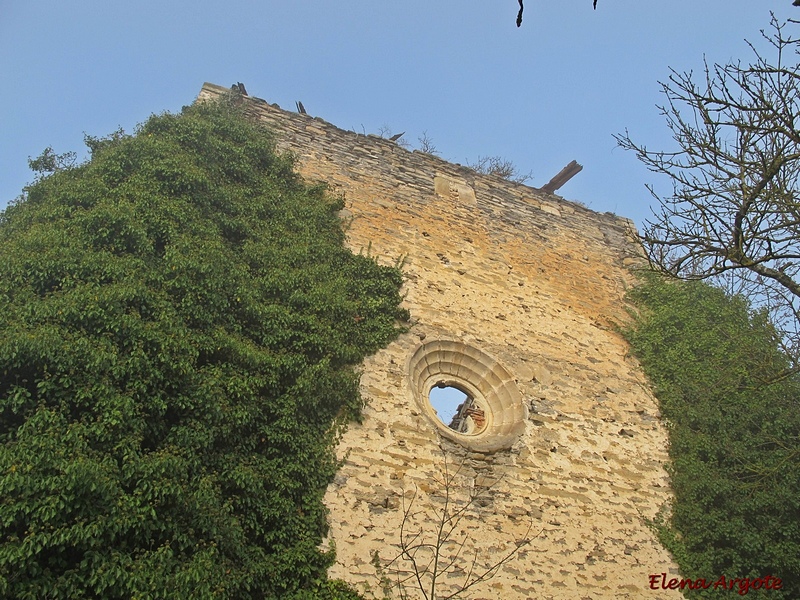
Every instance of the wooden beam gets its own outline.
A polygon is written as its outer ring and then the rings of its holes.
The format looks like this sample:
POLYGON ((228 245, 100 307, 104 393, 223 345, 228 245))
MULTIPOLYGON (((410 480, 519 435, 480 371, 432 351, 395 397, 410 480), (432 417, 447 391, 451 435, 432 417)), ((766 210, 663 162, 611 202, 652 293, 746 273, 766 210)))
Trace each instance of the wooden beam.
POLYGON ((574 160, 565 167, 544 186, 540 189, 549 193, 553 193, 557 190, 578 173, 582 170, 583 166, 579 164, 574 160))

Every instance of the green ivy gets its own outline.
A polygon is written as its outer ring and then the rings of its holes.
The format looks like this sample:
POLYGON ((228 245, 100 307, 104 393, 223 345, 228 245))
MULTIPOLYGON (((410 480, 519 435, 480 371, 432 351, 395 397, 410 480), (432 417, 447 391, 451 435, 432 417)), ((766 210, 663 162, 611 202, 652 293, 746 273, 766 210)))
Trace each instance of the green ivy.
POLYGON ((276 154, 270 133, 244 116, 231 102, 190 106, 178 114, 155 115, 130 136, 117 132, 105 139, 87 138, 92 158, 85 164, 57 169, 27 188, 22 198, 0 215, 0 490, 0 598, 60 598, 355 598, 345 585, 325 580, 334 553, 319 549, 327 528, 322 496, 337 467, 332 445, 347 419, 358 417, 361 406, 355 365, 394 338, 407 314, 399 308, 401 273, 346 250, 338 213, 342 202, 296 176, 290 156, 276 154))
POLYGON ((649 276, 630 293, 630 299, 640 312, 626 334, 655 389, 669 433, 670 473, 675 496, 670 518, 660 523, 659 532, 666 547, 672 552, 685 578, 705 578, 712 587, 705 591, 685 592, 689 598, 715 598, 722 592, 712 586, 720 577, 754 579, 771 575, 782 579, 783 590, 748 590, 747 598, 800 598, 800 377, 791 373, 789 360, 781 351, 778 337, 764 312, 754 312, 743 298, 726 295, 723 291, 700 282, 674 282, 649 276))

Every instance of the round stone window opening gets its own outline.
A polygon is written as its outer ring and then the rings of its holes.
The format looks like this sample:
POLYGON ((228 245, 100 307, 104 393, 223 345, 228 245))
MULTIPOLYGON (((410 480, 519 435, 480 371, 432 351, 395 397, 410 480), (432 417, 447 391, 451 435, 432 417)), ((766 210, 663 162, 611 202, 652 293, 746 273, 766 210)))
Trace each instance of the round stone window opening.
POLYGON ((408 360, 409 382, 414 401, 431 423, 436 426, 441 435, 475 451, 490 452, 510 448, 524 430, 526 411, 522 398, 511 374, 496 360, 477 348, 451 340, 431 340, 419 346, 408 360), (459 399, 451 409, 444 408, 437 398, 447 388, 454 395, 460 392, 459 399))
POLYGON ((453 382, 439 381, 431 389, 428 395, 429 401, 441 423, 447 426, 457 433, 468 435, 478 435, 485 429, 487 421, 486 416, 486 411, 470 392, 463 389, 453 382))

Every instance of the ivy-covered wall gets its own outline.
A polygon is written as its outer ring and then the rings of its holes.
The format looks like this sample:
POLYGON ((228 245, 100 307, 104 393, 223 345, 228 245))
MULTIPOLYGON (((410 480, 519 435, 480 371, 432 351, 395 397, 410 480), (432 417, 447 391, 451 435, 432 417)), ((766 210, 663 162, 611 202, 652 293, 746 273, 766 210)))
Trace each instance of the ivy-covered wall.
POLYGON ((407 313, 399 308, 400 272, 346 250, 338 213, 343 202, 320 186, 310 187, 295 173, 292 158, 276 153, 271 133, 228 102, 191 106, 178 115, 154 115, 131 136, 118 133, 106 139, 88 139, 92 160, 71 169, 44 159, 33 164, 48 169, 0 218, 0 597, 21 599, 64 598, 280 598, 348 595, 341 586, 325 583, 333 553, 319 547, 328 527, 322 497, 338 466, 331 447, 348 419, 358 418, 361 402, 355 365, 394 337, 407 313))
MULTIPOLYGON (((417 530, 428 543, 435 538, 447 486, 442 485, 445 464, 460 470, 449 497, 457 505, 478 494, 481 503, 466 513, 438 565, 450 568, 436 577, 439 593, 446 596, 463 588, 468 573, 481 574, 526 538, 531 538, 498 572, 468 590, 473 597, 518 599, 650 598, 649 575, 678 569, 647 522, 671 496, 666 470, 667 437, 647 381, 616 325, 628 318, 624 296, 634 280, 627 267, 641 261, 630 221, 612 214, 601 214, 538 189, 479 173, 422 152, 411 152, 386 139, 343 130, 317 117, 286 111, 257 97, 239 96, 247 112, 270 125, 278 137, 278 147, 291 151, 304 178, 326 182, 343 197, 347 244, 355 252, 375 256, 383 265, 404 264, 403 306, 411 312, 411 329, 364 361, 361 388, 366 404, 363 422, 349 427, 337 449, 343 464, 324 497, 330 512, 330 538, 336 545, 336 561, 329 571, 372 597, 399 596, 402 579, 405 593, 420 596, 408 561, 394 560, 401 552, 401 531, 417 530), (440 380, 454 379, 475 393, 490 422, 482 435, 500 434, 501 440, 480 438, 480 443, 465 445, 445 437, 426 404, 425 391, 440 380), (403 528, 404 512, 413 498, 416 517, 403 528)), ((228 89, 206 83, 198 97, 202 102, 227 94, 228 89)), ((660 590, 658 598, 680 598, 677 590, 660 590)))
MULTIPOLYGON (((700 282, 682 283, 650 276, 629 295, 640 312, 627 331, 632 348, 655 387, 670 434, 670 471, 675 500, 657 522, 662 540, 677 559, 683 578, 704 579, 705 590, 698 587, 689 597, 715 598, 736 579, 749 580, 743 589, 748 598, 800 598, 800 382, 780 348, 780 341, 764 313, 753 313, 744 298, 727 296, 723 291, 700 282)), ((741 584, 736 583, 732 588, 741 594, 741 584)))

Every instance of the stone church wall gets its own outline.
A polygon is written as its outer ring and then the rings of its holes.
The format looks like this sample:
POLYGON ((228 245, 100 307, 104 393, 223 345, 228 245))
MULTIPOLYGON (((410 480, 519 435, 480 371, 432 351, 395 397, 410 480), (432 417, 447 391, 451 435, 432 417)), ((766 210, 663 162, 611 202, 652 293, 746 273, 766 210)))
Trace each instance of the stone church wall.
MULTIPOLYGON (((320 119, 283 110, 260 99, 245 96, 246 107, 275 130, 280 148, 294 152, 304 178, 327 181, 334 193, 344 193, 348 243, 354 252, 368 252, 386 265, 403 261, 405 302, 414 323, 408 332, 364 362, 361 384, 366 406, 362 423, 350 425, 337 450, 344 463, 325 497, 337 560, 330 576, 346 580, 372 597, 399 597, 398 581, 408 574, 409 562, 399 559, 401 535, 434 540, 444 505, 468 508, 440 553, 440 566, 458 553, 450 569, 438 579, 437 594, 454 591, 510 553, 519 541, 530 538, 495 574, 469 589, 469 597, 515 599, 680 598, 679 591, 650 590, 648 575, 678 570, 647 524, 671 496, 665 470, 667 437, 646 379, 614 326, 626 320, 624 292, 634 281, 627 267, 640 261, 630 221, 608 213, 602 215, 543 191, 476 172, 418 151, 410 152, 388 140, 344 131, 320 119), (439 423, 426 399, 428 390, 439 382, 469 391, 486 415, 471 434, 458 434, 439 423)), ((199 99, 214 99, 228 90, 206 83, 199 99)), ((410 597, 418 597, 413 579, 406 582, 410 597)))

